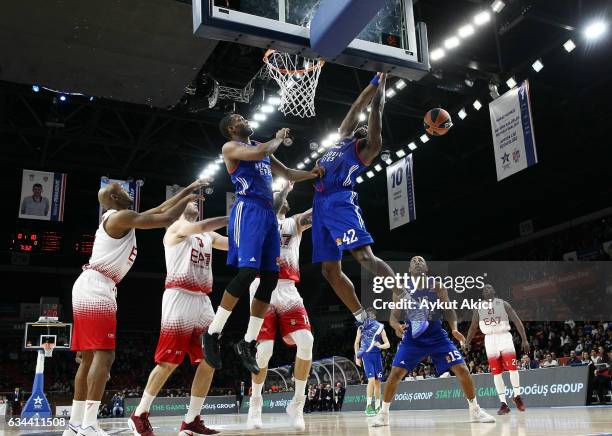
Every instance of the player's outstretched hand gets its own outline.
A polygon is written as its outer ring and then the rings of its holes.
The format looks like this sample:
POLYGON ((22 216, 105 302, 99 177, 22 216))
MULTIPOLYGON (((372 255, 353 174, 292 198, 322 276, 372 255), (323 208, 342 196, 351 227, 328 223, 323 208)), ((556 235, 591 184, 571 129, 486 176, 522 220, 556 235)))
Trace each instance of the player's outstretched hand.
POLYGON ((362 365, 362 360, 360 358, 356 357, 355 358, 355 362, 358 367, 361 367, 362 365))
POLYGON ((199 178, 197 179, 188 186, 189 191, 194 191, 210 185, 210 179, 203 177, 204 178, 199 178))
POLYGON ((325 168, 321 167, 318 163, 318 160, 317 162, 310 172, 315 175, 316 178, 320 178, 324 176, 325 172, 325 168))
POLYGON ((457 330, 453 330, 452 333, 453 337, 459 342, 462 347, 463 347, 466 342, 466 340, 464 336, 457 330))
POLYGON ((522 341, 521 348, 524 353, 527 354, 530 352, 530 346, 528 342, 526 341, 522 341))
POLYGON ((288 128, 283 128, 278 131, 277 132, 275 136, 278 139, 284 139, 290 135, 290 129, 288 128))

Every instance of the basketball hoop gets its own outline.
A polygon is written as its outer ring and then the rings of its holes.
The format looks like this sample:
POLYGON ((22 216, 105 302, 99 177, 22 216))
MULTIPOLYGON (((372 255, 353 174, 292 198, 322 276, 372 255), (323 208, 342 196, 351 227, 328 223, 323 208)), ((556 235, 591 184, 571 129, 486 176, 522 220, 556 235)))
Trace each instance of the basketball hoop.
POLYGON ((325 61, 319 58, 313 59, 269 49, 265 54, 263 60, 271 77, 276 81, 280 88, 281 94, 281 103, 279 109, 285 115, 292 115, 307 118, 315 116, 314 99, 320 73, 325 61))
POLYGON ((42 347, 44 351, 45 357, 52 357, 52 354, 56 344, 47 342, 42 344, 42 347))

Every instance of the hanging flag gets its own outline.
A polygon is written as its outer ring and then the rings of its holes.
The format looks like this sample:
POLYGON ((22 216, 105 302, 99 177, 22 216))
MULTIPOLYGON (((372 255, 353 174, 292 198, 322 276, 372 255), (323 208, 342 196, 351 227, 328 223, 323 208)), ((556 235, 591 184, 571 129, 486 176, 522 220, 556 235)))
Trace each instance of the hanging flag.
MULTIPOLYGON (((166 200, 167 200, 175 195, 185 188, 175 184, 176 185, 166 185, 166 200)), ((198 220, 203 220, 204 218, 204 199, 198 199, 198 220)))
POLYGON ((531 166, 538 162, 534 134, 530 98, 529 83, 526 79, 519 87, 512 89, 489 104, 495 160, 496 160, 497 180, 499 181, 531 166))
POLYGON ((413 160, 412 153, 392 165, 386 168, 388 198, 390 230, 391 230, 415 220, 416 218, 413 170, 413 160))
POLYGON ((62 173, 44 172, 24 169, 22 173, 22 182, 21 197, 18 218, 54 221, 63 221, 66 186, 66 181, 67 175, 62 173))
MULTIPOLYGON (((133 202, 129 209, 134 211, 139 212, 140 201, 140 197, 141 185, 136 181, 132 180, 124 181, 126 180, 110 179, 108 177, 102 176, 100 182, 100 189, 111 183, 117 183, 121 185, 128 193, 133 200, 133 202)), ((99 221, 101 221, 104 210, 101 204, 99 207, 99 221)))

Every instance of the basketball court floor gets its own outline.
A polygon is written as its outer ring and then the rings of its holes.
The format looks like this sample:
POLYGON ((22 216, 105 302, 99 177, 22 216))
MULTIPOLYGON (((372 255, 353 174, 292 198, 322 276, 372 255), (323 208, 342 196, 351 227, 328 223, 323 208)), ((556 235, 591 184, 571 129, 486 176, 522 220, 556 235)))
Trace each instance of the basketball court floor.
MULTIPOLYGON (((489 435, 514 436, 551 434, 556 436, 567 435, 612 435, 612 406, 603 407, 539 408, 528 409, 524 414, 514 412, 505 416, 496 416, 497 422, 493 424, 469 423, 467 410, 395 411, 391 412, 391 426, 378 428, 369 427, 370 418, 365 417, 362 412, 319 412, 305 415, 306 431, 300 434, 332 435, 336 436, 343 435, 359 436, 363 435, 380 436, 404 435, 408 433, 418 435, 489 435)), ((220 431, 225 435, 299 434, 287 426, 287 417, 283 414, 263 414, 264 429, 247 431, 245 426, 246 414, 238 415, 209 415, 204 417, 206 425, 220 431)), ((181 417, 152 417, 151 421, 157 436, 177 435, 181 417)), ((130 434, 125 419, 101 419, 102 427, 110 434, 130 434)), ((59 436, 62 429, 23 429, 10 428, 5 425, 4 432, 6 436, 21 434, 37 435, 41 434, 59 436)))

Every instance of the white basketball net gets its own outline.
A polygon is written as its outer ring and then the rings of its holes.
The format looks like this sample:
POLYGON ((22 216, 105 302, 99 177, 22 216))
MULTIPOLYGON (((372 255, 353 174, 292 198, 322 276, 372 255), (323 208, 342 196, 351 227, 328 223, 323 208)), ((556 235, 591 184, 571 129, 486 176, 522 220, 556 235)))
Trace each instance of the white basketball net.
POLYGON ((270 76, 276 81, 280 88, 281 103, 279 109, 285 115, 292 115, 304 118, 312 117, 316 115, 314 102, 316 90, 320 73, 325 61, 321 59, 310 59, 273 50, 268 50, 264 57, 270 76))
POLYGON ((43 342, 42 347, 44 351, 45 357, 51 357, 54 349, 55 348, 55 344, 53 343, 44 343, 43 342))

